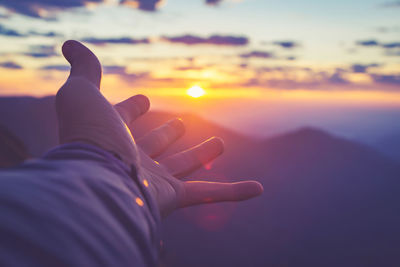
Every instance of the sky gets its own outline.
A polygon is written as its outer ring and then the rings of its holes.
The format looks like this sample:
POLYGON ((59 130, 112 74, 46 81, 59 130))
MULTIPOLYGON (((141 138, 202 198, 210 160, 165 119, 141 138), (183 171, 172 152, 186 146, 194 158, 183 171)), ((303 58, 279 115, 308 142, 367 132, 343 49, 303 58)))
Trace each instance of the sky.
POLYGON ((102 91, 112 103, 142 92, 150 97, 153 109, 195 113, 239 131, 260 136, 264 136, 307 125, 323 128, 345 136, 356 137, 367 132, 400 132, 400 42, 400 1, 380 0, 333 1, 301 0, 274 1, 270 0, 80 0, 0 0, 0 96, 18 95, 43 96, 54 94, 68 76, 68 66, 60 51, 63 41, 70 39, 80 40, 96 53, 103 65, 102 91), (205 95, 195 99, 185 93, 191 86, 200 86, 206 91, 205 95))

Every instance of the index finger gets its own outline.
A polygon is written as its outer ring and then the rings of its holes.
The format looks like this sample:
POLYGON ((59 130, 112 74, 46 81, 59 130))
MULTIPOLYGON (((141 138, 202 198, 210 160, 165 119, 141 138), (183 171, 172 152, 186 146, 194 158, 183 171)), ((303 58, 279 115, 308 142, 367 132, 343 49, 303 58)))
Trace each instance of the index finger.
POLYGON ((114 107, 120 115, 125 123, 129 126, 134 121, 140 116, 147 112, 148 111, 150 106, 150 102, 148 98, 146 96, 142 95, 135 95, 115 105, 114 106, 114 107))

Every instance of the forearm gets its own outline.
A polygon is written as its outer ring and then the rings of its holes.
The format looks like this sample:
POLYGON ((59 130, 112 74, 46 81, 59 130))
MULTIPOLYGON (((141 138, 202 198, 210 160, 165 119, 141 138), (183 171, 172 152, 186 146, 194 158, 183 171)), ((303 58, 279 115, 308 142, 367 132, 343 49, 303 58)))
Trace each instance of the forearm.
POLYGON ((0 230, 3 241, 0 256, 1 265, 17 265, 18 263, 30 265, 107 266, 124 266, 128 265, 143 266, 152 266, 156 264, 159 244, 159 212, 153 200, 135 174, 135 168, 128 167, 111 154, 94 146, 78 144, 71 144, 56 148, 41 159, 27 162, 16 168, 0 172, 0 230))

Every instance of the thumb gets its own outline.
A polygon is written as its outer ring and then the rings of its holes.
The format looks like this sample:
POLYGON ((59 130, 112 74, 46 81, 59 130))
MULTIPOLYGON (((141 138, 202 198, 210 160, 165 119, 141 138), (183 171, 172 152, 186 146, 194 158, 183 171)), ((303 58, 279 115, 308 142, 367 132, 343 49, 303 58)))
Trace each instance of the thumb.
POLYGON ((62 48, 63 55, 70 64, 71 65, 70 78, 75 77, 81 77, 86 79, 94 84, 98 88, 100 88, 101 77, 102 75, 101 65, 98 59, 93 52, 92 52, 85 46, 79 42, 74 40, 70 40, 65 42, 62 48))
POLYGON ((61 143, 80 142, 92 144, 118 155, 128 164, 135 163, 137 159, 136 147, 132 138, 121 118, 113 107, 104 97, 99 90, 101 75, 101 66, 96 56, 87 48, 77 41, 67 41, 63 46, 63 51, 64 55, 71 65, 71 71, 70 76, 57 93, 56 98, 56 108, 59 125, 59 134, 61 143))

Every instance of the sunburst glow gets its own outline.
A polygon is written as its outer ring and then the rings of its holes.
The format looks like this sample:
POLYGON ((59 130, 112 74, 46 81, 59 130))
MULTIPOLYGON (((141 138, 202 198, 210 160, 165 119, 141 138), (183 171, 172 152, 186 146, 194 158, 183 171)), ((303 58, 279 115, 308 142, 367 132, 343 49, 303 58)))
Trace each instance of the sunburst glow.
POLYGON ((205 95, 205 90, 198 86, 194 86, 192 87, 187 90, 187 94, 192 97, 197 98, 202 96, 205 95))

